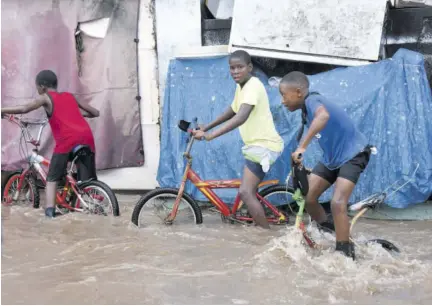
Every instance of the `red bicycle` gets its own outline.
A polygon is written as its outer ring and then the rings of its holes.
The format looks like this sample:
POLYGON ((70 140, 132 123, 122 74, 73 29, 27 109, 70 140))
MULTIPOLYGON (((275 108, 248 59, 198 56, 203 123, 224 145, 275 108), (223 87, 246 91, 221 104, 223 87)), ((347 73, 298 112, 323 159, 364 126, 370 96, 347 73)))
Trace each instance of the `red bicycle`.
MULTIPOLYGON (((115 216, 120 216, 119 207, 117 199, 114 193, 109 186, 102 182, 95 179, 83 181, 76 181, 80 173, 79 165, 81 157, 89 156, 92 153, 89 147, 84 145, 79 145, 74 148, 70 154, 70 166, 67 172, 64 184, 58 188, 56 196, 56 202, 60 213, 65 213, 71 211, 105 215, 111 214, 115 216), (78 162, 78 174, 75 166, 78 162), (104 204, 105 199, 108 203, 104 204)), ((12 115, 5 115, 1 118, 7 119, 11 122, 19 126, 21 130, 20 147, 20 153, 26 151, 21 140, 34 146, 32 153, 28 155, 27 159, 29 166, 25 169, 10 176, 4 187, 3 196, 3 204, 7 205, 16 204, 22 201, 32 203, 33 208, 39 208, 40 204, 40 198, 39 189, 37 185, 37 178, 39 177, 45 186, 46 182, 47 173, 44 167, 48 168, 50 164, 49 160, 38 154, 38 149, 42 132, 48 121, 49 120, 35 121, 24 120, 12 115), (36 139, 32 138, 29 128, 31 126, 39 126, 39 130, 36 139)))
MULTIPOLYGON (((194 140, 190 128, 191 123, 183 120, 181 120, 177 126, 183 131, 189 133, 189 138, 186 151, 183 154, 186 160, 186 165, 180 187, 179 189, 171 188, 159 188, 152 191, 143 196, 138 202, 135 207, 132 216, 132 221, 137 227, 149 222, 140 222, 146 216, 153 217, 155 212, 162 221, 169 226, 176 220, 183 218, 190 222, 192 219, 195 224, 201 224, 203 220, 201 208, 193 198, 185 192, 185 186, 187 181, 191 181, 216 208, 224 222, 229 222, 252 223, 253 220, 237 193, 234 203, 231 207, 222 200, 213 190, 216 189, 238 189, 241 183, 241 179, 221 180, 202 180, 197 173, 192 170, 192 157, 190 153, 194 140), (149 208, 154 213, 145 213, 145 208, 149 208)), ((293 190, 286 185, 277 185, 279 180, 264 181, 259 185, 259 191, 255 194, 264 207, 268 221, 273 224, 285 224, 289 222, 289 214, 286 208, 293 204, 296 205, 292 198, 293 194, 293 190), (282 193, 284 195, 282 204, 279 200, 279 209, 273 205, 267 198, 274 195, 278 196, 282 193), (270 186, 261 190, 260 190, 263 186, 270 186)), ((193 123, 196 125, 196 118, 193 123)))

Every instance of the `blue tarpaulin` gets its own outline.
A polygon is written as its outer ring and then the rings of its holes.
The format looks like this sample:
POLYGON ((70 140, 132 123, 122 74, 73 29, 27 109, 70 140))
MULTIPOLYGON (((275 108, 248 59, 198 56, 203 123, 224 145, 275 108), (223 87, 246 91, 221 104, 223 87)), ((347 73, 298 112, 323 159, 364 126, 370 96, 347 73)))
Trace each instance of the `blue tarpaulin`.
MULTIPOLYGON (((361 177, 352 195, 351 202, 358 201, 373 193, 383 191, 397 180, 408 180, 418 164, 418 169, 410 182, 387 199, 387 204, 392 207, 402 208, 426 201, 432 192, 432 98, 424 67, 423 55, 401 48, 393 57, 373 64, 357 67, 340 68, 327 72, 309 76, 312 90, 319 92, 343 107, 372 144, 378 148, 378 155, 372 155, 368 166, 361 177)), ((231 104, 235 89, 235 83, 230 77, 227 57, 205 59, 172 60, 169 67, 162 120, 161 145, 160 160, 157 179, 161 187, 179 187, 185 164, 182 154, 186 146, 187 135, 178 129, 177 124, 180 119, 191 121, 193 117, 198 117, 199 123, 207 123, 213 120, 231 104)), ((210 142, 195 142, 192 152, 194 169, 202 179, 226 179, 241 178, 244 160, 240 150, 243 145, 237 129, 210 142)), ((291 113, 281 106, 278 89, 268 86, 268 77, 261 73, 257 73, 267 90, 276 127, 285 142, 284 152, 268 173, 266 179, 278 179, 284 182, 290 169, 290 153, 296 146, 296 133, 300 125, 301 116, 299 111, 291 113)), ((319 160, 322 154, 317 142, 313 142, 309 147, 305 155, 305 164, 310 168, 319 160)), ((224 200, 232 203, 236 190, 221 190, 216 192, 224 200)), ((206 198, 189 182, 186 191, 199 201, 206 198)), ((321 200, 328 201, 333 193, 331 189, 322 196, 321 200)))

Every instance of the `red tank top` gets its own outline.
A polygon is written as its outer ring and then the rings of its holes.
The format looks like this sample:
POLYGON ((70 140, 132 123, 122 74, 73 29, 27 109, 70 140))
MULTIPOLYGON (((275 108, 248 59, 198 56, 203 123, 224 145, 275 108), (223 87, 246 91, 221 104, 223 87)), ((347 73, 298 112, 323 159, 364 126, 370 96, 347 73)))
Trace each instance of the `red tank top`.
POLYGON ((52 91, 47 93, 51 97, 52 107, 52 113, 49 118, 49 122, 56 145, 55 146, 54 153, 70 153, 74 147, 78 145, 86 145, 90 146, 91 150, 95 152, 94 138, 90 127, 88 123, 84 118, 81 113, 77 102, 72 94, 65 92, 61 93, 52 91))

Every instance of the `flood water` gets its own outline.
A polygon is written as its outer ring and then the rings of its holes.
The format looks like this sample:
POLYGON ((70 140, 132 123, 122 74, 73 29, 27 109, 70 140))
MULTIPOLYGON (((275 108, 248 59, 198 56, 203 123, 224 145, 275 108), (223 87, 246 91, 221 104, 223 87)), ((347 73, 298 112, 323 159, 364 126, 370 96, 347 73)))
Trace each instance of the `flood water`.
POLYGON ((121 195, 119 199, 122 216, 118 218, 93 216, 72 213, 53 220, 44 219, 42 209, 36 210, 26 207, 2 207, 2 266, 1 275, 3 304, 327 304, 426 304, 432 302, 432 222, 373 221, 361 219, 353 235, 360 241, 371 238, 386 238, 402 249, 400 256, 394 257, 376 245, 356 249, 358 260, 354 262, 332 251, 334 237, 313 230, 313 237, 325 247, 320 251, 311 251, 301 243, 301 238, 297 232, 284 226, 273 227, 271 231, 264 231, 257 228, 222 223, 220 217, 212 212, 204 211, 204 225, 159 225, 138 229, 130 223, 133 206, 138 197, 121 195))

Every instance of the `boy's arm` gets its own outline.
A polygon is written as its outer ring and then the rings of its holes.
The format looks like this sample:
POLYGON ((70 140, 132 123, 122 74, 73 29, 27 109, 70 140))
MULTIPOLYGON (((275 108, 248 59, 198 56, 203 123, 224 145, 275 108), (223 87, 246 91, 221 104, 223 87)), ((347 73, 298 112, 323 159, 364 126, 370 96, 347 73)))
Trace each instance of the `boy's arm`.
POLYGON ((39 108, 43 106, 47 106, 48 100, 47 102, 47 97, 46 95, 42 95, 32 102, 24 105, 22 105, 11 107, 7 107, 1 108, 1 114, 24 114, 30 112, 39 108))
POLYGON ((299 145, 299 148, 301 148, 305 150, 313 138, 317 134, 322 130, 323 130, 328 121, 330 117, 329 113, 323 105, 320 105, 316 110, 314 114, 314 119, 313 119, 306 135, 299 145))
POLYGON ((330 117, 329 113, 323 105, 321 105, 315 110, 314 117, 309 127, 306 135, 300 143, 297 149, 292 155, 293 159, 297 162, 300 162, 301 160, 298 155, 303 154, 313 138, 317 134, 322 130, 323 130, 327 123, 330 117))
POLYGON ((88 104, 85 104, 81 102, 75 97, 75 99, 81 111, 81 114, 85 117, 92 118, 99 117, 99 111, 88 104))
POLYGON ((254 105, 243 103, 240 107, 239 111, 223 126, 217 130, 205 136, 207 140, 211 140, 231 131, 245 123, 248 118, 254 107, 254 105))
POLYGON ((230 119, 236 115, 231 106, 230 105, 227 110, 218 117, 212 122, 205 126, 202 130, 205 132, 206 132, 219 125, 225 122, 230 119))

